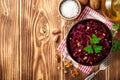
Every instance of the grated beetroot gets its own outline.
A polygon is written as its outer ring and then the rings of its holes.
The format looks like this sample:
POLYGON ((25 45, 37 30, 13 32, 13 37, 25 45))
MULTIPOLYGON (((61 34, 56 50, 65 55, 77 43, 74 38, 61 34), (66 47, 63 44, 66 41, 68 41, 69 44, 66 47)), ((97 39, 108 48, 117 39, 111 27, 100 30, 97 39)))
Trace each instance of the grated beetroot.
POLYGON ((83 20, 74 25, 69 32, 67 38, 66 43, 67 41, 67 49, 71 57, 76 61, 81 64, 86 65, 93 65, 97 64, 106 58, 107 56, 110 52, 112 45, 112 36, 111 32, 107 26, 101 22, 97 20, 91 19, 85 19, 87 20, 83 20), (94 45, 90 43, 90 40, 92 36, 92 34, 98 35, 96 36, 100 38, 100 42, 96 45, 101 45, 103 47, 101 52, 99 53, 97 53, 93 52, 92 54, 88 54, 84 49, 84 47, 86 47, 88 45, 94 45))

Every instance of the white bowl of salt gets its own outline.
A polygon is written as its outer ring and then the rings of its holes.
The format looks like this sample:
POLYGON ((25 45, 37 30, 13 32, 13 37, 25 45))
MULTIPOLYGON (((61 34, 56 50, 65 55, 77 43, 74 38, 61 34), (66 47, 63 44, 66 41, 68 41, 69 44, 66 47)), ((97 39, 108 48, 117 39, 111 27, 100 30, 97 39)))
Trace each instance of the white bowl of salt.
POLYGON ((81 12, 81 5, 78 0, 64 0, 60 2, 59 8, 59 12, 62 17, 68 20, 72 20, 78 17, 81 12))

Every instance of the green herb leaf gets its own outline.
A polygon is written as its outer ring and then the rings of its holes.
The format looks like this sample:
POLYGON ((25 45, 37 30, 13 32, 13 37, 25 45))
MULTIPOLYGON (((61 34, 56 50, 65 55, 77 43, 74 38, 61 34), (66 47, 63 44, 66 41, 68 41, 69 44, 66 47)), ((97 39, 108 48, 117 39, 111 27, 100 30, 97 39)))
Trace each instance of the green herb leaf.
POLYGON ((112 35, 114 35, 115 31, 113 30, 111 30, 112 35))
POLYGON ((99 38, 94 34, 92 34, 92 38, 90 40, 91 45, 92 44, 96 44, 100 42, 100 38, 99 38))
POLYGON ((92 46, 89 45, 83 49, 90 54, 90 53, 94 53, 93 52, 92 46))
POLYGON ((113 29, 114 27, 117 31, 119 28, 119 24, 113 24, 113 29))
POLYGON ((120 43, 118 46, 118 50, 120 51, 120 43))
POLYGON ((119 44, 119 40, 118 39, 114 39, 113 42, 113 46, 112 51, 115 52, 118 50, 119 50, 120 45, 119 44))
POLYGON ((102 49, 102 46, 98 46, 94 45, 93 48, 94 49, 96 53, 100 53, 102 49))

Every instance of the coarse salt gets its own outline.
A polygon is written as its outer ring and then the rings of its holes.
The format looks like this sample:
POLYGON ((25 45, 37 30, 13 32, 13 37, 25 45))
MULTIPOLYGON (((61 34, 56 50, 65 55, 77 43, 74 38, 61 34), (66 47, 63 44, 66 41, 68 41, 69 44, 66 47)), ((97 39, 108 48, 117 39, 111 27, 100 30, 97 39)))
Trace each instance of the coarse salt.
POLYGON ((65 1, 61 4, 60 11, 63 16, 67 18, 72 18, 77 16, 79 11, 79 6, 77 2, 73 0, 67 0, 65 1))

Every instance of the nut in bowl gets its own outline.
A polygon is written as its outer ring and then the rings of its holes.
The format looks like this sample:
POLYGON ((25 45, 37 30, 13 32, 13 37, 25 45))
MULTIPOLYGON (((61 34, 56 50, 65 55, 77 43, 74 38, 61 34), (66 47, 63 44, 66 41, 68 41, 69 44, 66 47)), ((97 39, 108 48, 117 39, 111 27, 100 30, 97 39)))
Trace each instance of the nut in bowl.
POLYGON ((72 20, 78 17, 81 12, 81 5, 78 0, 64 0, 60 2, 59 9, 58 8, 59 12, 59 13, 64 19, 68 20, 72 20))
POLYGON ((110 29, 103 23, 97 20, 93 19, 85 19, 87 20, 83 20, 76 23, 70 30, 67 36, 66 43, 67 50, 72 59, 76 61, 78 63, 83 65, 90 66, 96 65, 103 61, 108 55, 110 53, 112 46, 112 35, 110 29))

